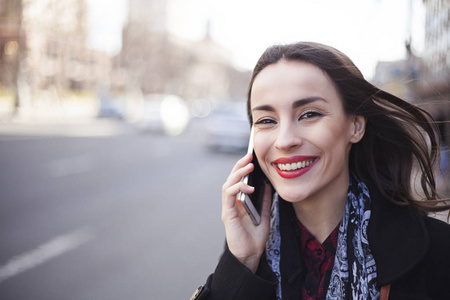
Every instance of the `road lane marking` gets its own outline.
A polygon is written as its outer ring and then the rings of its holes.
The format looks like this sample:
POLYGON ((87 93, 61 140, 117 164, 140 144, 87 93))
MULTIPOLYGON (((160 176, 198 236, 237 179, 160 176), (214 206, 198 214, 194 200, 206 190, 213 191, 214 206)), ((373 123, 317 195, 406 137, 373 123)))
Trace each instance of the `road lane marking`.
POLYGON ((50 176, 54 178, 62 177, 70 175, 81 174, 90 172, 92 169, 92 159, 89 157, 84 155, 82 156, 78 156, 70 157, 52 161, 49 165, 50 176))
POLYGON ((35 249, 12 258, 4 265, 0 267, 0 282, 36 267, 58 256, 75 249, 85 244, 94 238, 94 233, 92 229, 88 228, 83 228, 67 234, 58 236, 46 243, 41 245, 35 249))

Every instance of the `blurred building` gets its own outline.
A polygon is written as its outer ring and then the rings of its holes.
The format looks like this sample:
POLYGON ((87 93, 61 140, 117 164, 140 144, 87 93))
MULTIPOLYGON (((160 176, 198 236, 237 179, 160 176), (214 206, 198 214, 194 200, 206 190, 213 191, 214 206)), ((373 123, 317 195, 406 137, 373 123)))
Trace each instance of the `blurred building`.
POLYGON ((443 133, 443 141, 446 145, 450 144, 450 105, 450 1, 446 0, 424 0, 426 11, 426 21, 425 32, 426 36, 423 57, 423 79, 418 90, 418 96, 427 108, 434 116, 437 120, 443 122, 440 127, 443 133))
POLYGON ((374 84, 402 98, 415 103, 429 111, 437 120, 441 122, 440 127, 442 134, 443 132, 442 141, 448 145, 450 142, 450 113, 450 1, 446 0, 423 0, 426 9, 425 38, 424 52, 421 57, 416 56, 411 50, 407 44, 408 57, 404 60, 392 62, 379 62, 377 66, 375 75, 373 79, 374 84))
POLYGON ((423 0, 426 8, 425 45, 423 56, 423 58, 427 71, 428 79, 436 85, 445 85, 447 89, 449 88, 450 70, 450 2, 447 0, 423 0))
POLYGON ((395 61, 381 61, 377 63, 375 74, 372 80, 372 83, 381 88, 403 99, 406 99, 411 102, 417 102, 417 82, 421 73, 421 59, 417 57, 411 56, 407 59, 395 61))
MULTIPOLYGON (((389 62, 379 62, 376 69, 376 73, 373 79, 374 84, 402 98, 412 102, 427 110, 437 120, 441 139, 441 145, 440 166, 445 178, 450 171, 450 154, 449 150, 450 140, 450 20, 450 0, 423 0, 426 9, 425 42, 423 55, 419 57, 412 52, 407 38, 406 46, 408 57, 404 60, 389 62)), ((450 194, 450 187, 444 184, 444 190, 450 194)))
POLYGON ((108 83, 111 69, 110 58, 104 53, 86 47, 86 41, 88 34, 87 21, 88 15, 86 0, 23 0, 23 10, 22 27, 26 36, 26 46, 24 51, 23 70, 24 78, 32 90, 40 90, 55 87, 58 91, 95 89, 99 83, 108 83))
POLYGON ((170 9, 175 6, 170 4, 171 0, 130 0, 128 22, 124 28, 122 40, 122 50, 115 64, 121 75, 116 77, 121 79, 113 82, 141 91, 145 94, 176 94, 188 101, 196 99, 209 99, 215 101, 245 96, 251 72, 237 70, 232 63, 230 54, 226 49, 214 42, 209 33, 209 24, 205 24, 205 37, 199 41, 186 40, 178 36, 171 31, 170 20, 174 18, 175 12, 170 9))
POLYGON ((0 0, 0 45, 2 50, 0 56, 0 87, 3 91, 11 89, 18 99, 18 95, 27 95, 28 99, 17 100, 16 106, 21 105, 38 95, 43 91, 49 90, 54 99, 48 100, 58 100, 64 93, 88 90, 94 90, 100 85, 108 85, 110 81, 111 66, 111 58, 105 53, 91 49, 86 44, 88 33, 87 21, 88 17, 88 10, 86 0, 0 0))
POLYGON ((15 91, 17 90, 16 82, 19 66, 19 47, 21 35, 21 2, 16 0, 1 0, 0 3, 0 91, 3 89, 9 89, 15 91))
POLYGON ((195 41, 183 39, 173 33, 169 21, 175 19, 173 10, 176 6, 175 0, 129 0, 129 11, 128 22, 123 30, 123 44, 121 53, 114 58, 105 53, 87 47, 88 27, 88 9, 87 0, 0 0, 0 93, 8 89, 13 94, 17 95, 16 106, 30 104, 30 99, 39 98, 46 90, 45 97, 50 100, 61 100, 68 93, 83 91, 93 92, 100 90, 113 95, 129 93, 152 94, 172 94, 177 95, 188 101, 202 99, 221 101, 245 96, 250 76, 250 71, 240 71, 233 66, 230 53, 212 39, 209 33, 209 25, 205 23, 205 34, 203 39, 195 41), (18 95, 24 96, 20 102, 18 95))

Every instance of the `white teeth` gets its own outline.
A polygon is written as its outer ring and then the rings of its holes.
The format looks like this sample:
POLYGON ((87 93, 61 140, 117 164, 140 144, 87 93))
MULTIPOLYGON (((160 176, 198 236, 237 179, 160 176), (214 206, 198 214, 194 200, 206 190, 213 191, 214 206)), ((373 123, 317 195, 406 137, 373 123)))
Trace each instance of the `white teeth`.
POLYGON ((279 164, 277 165, 280 170, 285 171, 291 171, 307 167, 311 164, 312 164, 313 160, 308 160, 310 161, 304 161, 295 163, 287 164, 279 164))

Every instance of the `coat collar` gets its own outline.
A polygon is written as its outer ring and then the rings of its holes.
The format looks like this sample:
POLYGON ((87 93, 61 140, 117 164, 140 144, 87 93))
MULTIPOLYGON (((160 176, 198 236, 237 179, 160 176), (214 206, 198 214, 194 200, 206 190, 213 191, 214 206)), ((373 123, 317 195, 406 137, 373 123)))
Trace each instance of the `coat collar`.
POLYGON ((372 212, 368 228, 369 245, 376 262, 377 270, 377 279, 380 286, 388 284, 401 277, 415 267, 425 255, 428 249, 429 243, 429 237, 422 217, 416 210, 406 207, 398 206, 384 198, 375 186, 369 186, 371 201, 371 208, 372 212))
POLYGON ((296 236, 297 237, 299 233, 299 229, 296 225, 296 221, 297 219, 292 204, 281 199, 281 196, 279 199, 279 210, 281 243, 280 252, 280 272, 285 276, 281 276, 281 286, 283 297, 287 299, 301 299, 301 282, 300 277, 302 279, 304 270, 299 248, 296 236))
MULTIPOLYGON (((413 269, 424 257, 429 247, 429 236, 422 217, 416 210, 396 205, 383 197, 376 187, 368 185, 371 199, 371 216, 368 228, 369 245, 376 262, 378 284, 382 286, 393 282, 413 269)), ((283 293, 286 289, 291 290, 297 281, 297 277, 301 276, 303 269, 297 244, 295 240, 295 228, 292 224, 296 218, 291 204, 282 200, 280 204, 280 211, 281 243, 281 260, 285 263, 281 263, 282 273, 287 275, 282 282, 283 293)))

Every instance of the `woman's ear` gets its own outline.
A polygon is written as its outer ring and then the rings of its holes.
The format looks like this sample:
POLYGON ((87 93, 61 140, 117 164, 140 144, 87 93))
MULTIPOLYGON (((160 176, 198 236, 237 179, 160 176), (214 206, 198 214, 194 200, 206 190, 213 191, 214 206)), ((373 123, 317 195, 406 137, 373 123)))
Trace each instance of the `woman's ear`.
POLYGON ((362 138, 364 136, 366 124, 366 118, 360 115, 355 115, 353 118, 352 123, 353 121, 353 132, 350 138, 350 142, 353 143, 358 143, 362 138))

